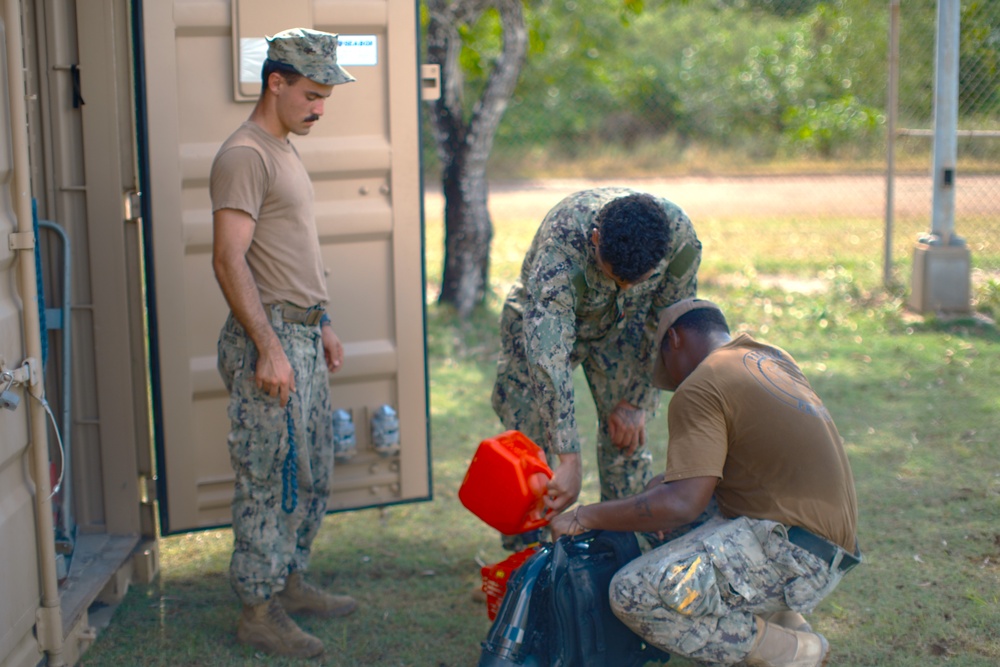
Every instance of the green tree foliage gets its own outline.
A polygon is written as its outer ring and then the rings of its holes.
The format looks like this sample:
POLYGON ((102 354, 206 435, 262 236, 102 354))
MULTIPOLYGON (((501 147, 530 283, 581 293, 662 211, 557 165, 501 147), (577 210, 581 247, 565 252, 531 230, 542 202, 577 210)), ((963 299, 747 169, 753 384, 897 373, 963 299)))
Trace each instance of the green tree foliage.
MULTIPOLYGON (((1000 16, 994 0, 974 0, 962 3, 960 21, 959 100, 960 114, 964 119, 975 123, 975 117, 1000 115, 1000 16)), ((910 40, 927 45, 921 52, 904 54, 905 66, 901 68, 899 109, 903 126, 918 124, 928 128, 933 112, 935 70, 937 0, 908 0, 901 5, 902 29, 910 40)))
POLYGON ((1000 17, 993 0, 977 0, 963 4, 961 14, 960 59, 960 108, 970 115, 1000 115, 1000 17))
POLYGON ((884 8, 874 12, 868 2, 862 14, 854 3, 777 2, 671 3, 649 6, 639 15, 628 16, 602 0, 550 0, 537 11, 547 18, 544 31, 536 28, 536 40, 545 47, 532 52, 498 138, 498 145, 521 147, 543 141, 558 144, 568 153, 591 142, 612 142, 625 146, 671 133, 683 139, 728 146, 751 140, 766 158, 778 151, 815 151, 828 156, 847 136, 866 146, 883 119, 886 45, 884 8))
POLYGON ((522 0, 426 0, 426 59, 440 68, 441 95, 431 102, 430 126, 441 165, 441 181, 445 199, 445 258, 439 302, 453 305, 463 317, 483 301, 488 292, 489 251, 493 230, 487 203, 489 186, 486 171, 497 130, 511 98, 526 57, 529 41, 522 0), (493 53, 485 62, 482 53, 473 48, 472 44, 485 44, 493 53), (480 39, 473 39, 481 31, 480 39))
MULTIPOLYGON (((680 147, 691 142, 745 151, 752 159, 765 160, 787 155, 827 158, 877 155, 884 144, 888 51, 888 2, 843 0, 713 0, 704 3, 665 0, 536 0, 526 5, 532 45, 515 94, 497 133, 496 150, 518 155, 537 147, 571 158, 579 151, 603 145, 626 149, 670 136, 680 147)), ((960 111, 963 127, 993 127, 1000 112, 1000 21, 992 0, 968 0, 961 5, 960 111)), ((927 45, 918 53, 904 53, 899 86, 899 126, 929 128, 933 117, 934 53, 937 0, 907 0, 901 4, 902 29, 910 43, 927 45)), ((462 34, 468 47, 463 56, 470 91, 482 84, 482 64, 491 61, 499 46, 497 21, 488 17, 462 34)))

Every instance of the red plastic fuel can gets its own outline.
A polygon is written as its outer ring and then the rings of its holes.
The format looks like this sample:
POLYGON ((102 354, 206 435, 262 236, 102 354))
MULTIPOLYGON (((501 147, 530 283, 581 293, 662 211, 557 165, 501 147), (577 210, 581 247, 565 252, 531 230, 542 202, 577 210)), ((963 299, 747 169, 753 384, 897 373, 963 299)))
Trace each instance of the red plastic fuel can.
POLYGON ((544 516, 543 496, 553 472, 545 462, 542 449, 519 431, 509 431, 481 442, 472 460, 458 493, 459 498, 464 506, 489 525, 502 533, 510 535, 521 533, 546 525, 548 521, 544 516))
POLYGON ((504 560, 495 564, 481 567, 482 589, 486 595, 487 614, 490 621, 495 620, 497 613, 505 595, 508 581, 515 570, 521 566, 527 559, 537 551, 537 547, 529 547, 508 557, 504 560))

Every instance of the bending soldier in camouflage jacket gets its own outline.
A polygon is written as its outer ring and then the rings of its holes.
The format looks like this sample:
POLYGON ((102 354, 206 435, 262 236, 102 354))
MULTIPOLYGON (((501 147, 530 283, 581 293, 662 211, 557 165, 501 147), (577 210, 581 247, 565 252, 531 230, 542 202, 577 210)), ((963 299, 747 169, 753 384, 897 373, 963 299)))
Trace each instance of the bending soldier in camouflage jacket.
MULTIPOLYGON (((649 371, 659 313, 672 303, 695 294, 702 247, 686 214, 672 202, 624 188, 606 187, 574 193, 553 208, 544 219, 523 262, 520 278, 506 298, 501 320, 502 349, 493 396, 493 406, 505 428, 519 430, 545 449, 551 464, 560 461, 548 490, 547 507, 557 513, 573 503, 579 495, 582 473, 579 438, 574 415, 573 369, 582 363, 598 413, 598 462, 602 499, 625 497, 641 490, 650 478, 651 457, 645 445, 645 414, 657 409, 659 392, 651 384, 649 371)), ((505 547, 516 550, 534 538, 504 537, 505 547)))

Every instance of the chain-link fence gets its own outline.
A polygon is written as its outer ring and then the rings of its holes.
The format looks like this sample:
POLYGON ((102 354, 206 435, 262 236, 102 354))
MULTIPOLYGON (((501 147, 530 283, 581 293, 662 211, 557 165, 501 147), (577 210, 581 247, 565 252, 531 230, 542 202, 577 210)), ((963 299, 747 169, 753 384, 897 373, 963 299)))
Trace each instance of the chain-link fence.
MULTIPOLYGON (((1000 279, 1000 121, 1000 2, 980 0, 962 3, 960 11, 959 82, 955 216, 955 232, 966 240, 972 254, 975 282, 1000 279)), ((931 219, 933 180, 928 166, 933 159, 935 36, 936 3, 908 2, 900 3, 898 19, 898 101, 895 133, 889 137, 895 158, 894 205, 890 213, 907 229, 931 219)))
MULTIPOLYGON (((490 164, 490 180, 576 177, 600 179, 740 177, 743 183, 791 182, 792 187, 768 202, 754 197, 733 206, 735 216, 774 215, 777 204, 787 206, 791 215, 829 221, 862 219, 871 231, 872 262, 882 267, 887 218, 894 216, 891 244, 895 280, 907 283, 913 245, 919 235, 931 229, 932 138, 919 131, 933 128, 935 33, 938 0, 907 0, 902 3, 899 42, 898 128, 893 211, 887 211, 887 84, 889 80, 890 0, 715 0, 695 3, 647 2, 639 13, 628 10, 637 3, 594 0, 539 0, 528 7, 533 46, 494 143, 490 164)), ((958 172, 955 231, 969 243, 976 281, 1000 273, 1000 1, 966 0, 962 3, 958 172)), ((471 82, 500 47, 494 33, 484 27, 465 57, 471 82)), ((726 199, 730 193, 706 188, 707 198, 726 199)), ((701 201, 682 201, 686 209, 700 209, 701 201)))

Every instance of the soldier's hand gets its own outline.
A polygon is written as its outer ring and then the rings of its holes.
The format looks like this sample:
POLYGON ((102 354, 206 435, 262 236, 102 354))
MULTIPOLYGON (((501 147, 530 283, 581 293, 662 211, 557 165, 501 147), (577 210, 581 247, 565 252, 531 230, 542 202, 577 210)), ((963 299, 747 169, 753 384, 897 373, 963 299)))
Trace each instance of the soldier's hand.
POLYGON ((550 521, 549 526, 553 542, 563 535, 575 535, 586 531, 575 518, 575 512, 566 512, 555 517, 550 521))
POLYGON ((287 404, 290 393, 295 392, 295 385, 294 372, 280 344, 271 349, 261 350, 258 358, 255 375, 256 386, 272 397, 279 397, 282 408, 287 404))
POLYGON ((582 460, 579 453, 559 455, 559 464, 548 484, 546 494, 543 500, 548 514, 558 514, 577 500, 582 486, 582 460))
POLYGON ((326 364, 329 372, 334 373, 339 370, 343 362, 344 353, 342 344, 330 325, 326 324, 321 327, 321 333, 326 364))
POLYGON ((646 439, 644 410, 633 406, 623 399, 614 408, 608 418, 609 432, 612 444, 621 449, 626 456, 630 456, 640 447, 645 445, 646 439))

